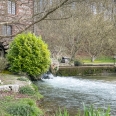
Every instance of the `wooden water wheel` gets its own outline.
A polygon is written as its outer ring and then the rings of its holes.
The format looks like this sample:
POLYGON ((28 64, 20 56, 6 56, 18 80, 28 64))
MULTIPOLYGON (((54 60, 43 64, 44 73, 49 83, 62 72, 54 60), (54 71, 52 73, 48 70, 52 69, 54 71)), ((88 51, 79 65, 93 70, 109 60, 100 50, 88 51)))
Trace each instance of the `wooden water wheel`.
POLYGON ((1 42, 0 44, 0 57, 4 57, 5 55, 5 50, 3 45, 2 44, 1 42))

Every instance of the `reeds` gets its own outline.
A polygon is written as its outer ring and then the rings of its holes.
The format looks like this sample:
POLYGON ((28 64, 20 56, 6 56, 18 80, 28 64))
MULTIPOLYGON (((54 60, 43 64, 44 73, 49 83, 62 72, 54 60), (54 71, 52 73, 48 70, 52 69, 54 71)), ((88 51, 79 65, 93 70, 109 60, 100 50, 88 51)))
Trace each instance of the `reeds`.
POLYGON ((62 112, 60 108, 59 107, 58 113, 57 111, 55 116, 69 116, 69 114, 67 110, 65 108, 62 112))
MULTIPOLYGON (((110 116, 110 107, 109 107, 105 110, 101 108, 99 108, 95 109, 92 104, 90 107, 87 107, 84 105, 83 104, 84 110, 85 111, 81 112, 80 109, 76 115, 77 116, 110 116)), ((55 116, 70 116, 67 110, 65 108, 62 112, 60 108, 59 107, 59 110, 56 114, 55 116)))
MULTIPOLYGON (((107 110, 102 109, 102 108, 95 109, 92 104, 90 107, 86 107, 84 104, 84 112, 83 116, 110 116, 110 108, 108 106, 107 110)), ((77 116, 78 116, 78 115, 77 114, 77 116)))

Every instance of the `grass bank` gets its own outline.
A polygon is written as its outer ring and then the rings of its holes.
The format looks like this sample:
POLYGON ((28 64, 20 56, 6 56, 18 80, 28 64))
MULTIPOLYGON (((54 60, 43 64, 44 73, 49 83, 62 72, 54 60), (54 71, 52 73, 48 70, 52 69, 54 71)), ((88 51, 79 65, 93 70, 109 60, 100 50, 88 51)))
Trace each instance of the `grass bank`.
MULTIPOLYGON (((114 64, 115 59, 111 56, 101 56, 97 57, 93 63, 99 63, 97 64, 102 63, 100 64, 105 63, 107 64, 108 63, 114 64)), ((83 63, 92 63, 90 57, 83 57, 81 58, 80 58, 83 63)))
POLYGON ((7 85, 11 84, 9 85, 15 84, 19 85, 19 91, 17 92, 12 92, 14 91, 7 89, 9 90, 4 90, 4 89, 0 91, 0 116, 43 116, 43 109, 42 111, 39 107, 39 104, 40 100, 44 97, 39 93, 38 88, 38 87, 32 84, 29 79, 24 76, 13 75, 5 72, 6 73, 0 73, 0 79, 2 83, 1 85, 0 83, 0 87, 5 86, 3 85, 7 85))

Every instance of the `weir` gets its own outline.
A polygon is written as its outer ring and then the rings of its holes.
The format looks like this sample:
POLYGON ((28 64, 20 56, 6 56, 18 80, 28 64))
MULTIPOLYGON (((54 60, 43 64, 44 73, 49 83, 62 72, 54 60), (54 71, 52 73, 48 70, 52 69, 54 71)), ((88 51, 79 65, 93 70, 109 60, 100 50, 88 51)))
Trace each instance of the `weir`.
POLYGON ((111 76, 101 77, 103 76, 95 77, 96 76, 92 77, 93 76, 87 77, 78 76, 76 77, 59 77, 61 76, 54 77, 51 75, 53 79, 43 79, 43 81, 38 81, 36 84, 38 85, 40 93, 42 93, 44 96, 45 97, 44 102, 46 108, 50 108, 50 110, 54 109, 56 107, 64 107, 69 110, 70 113, 72 113, 72 116, 77 113, 78 109, 83 109, 83 103, 87 106, 93 105, 97 108, 104 108, 102 109, 106 110, 109 105, 111 109, 111 116, 115 116, 116 114, 116 78, 115 76, 111 76))

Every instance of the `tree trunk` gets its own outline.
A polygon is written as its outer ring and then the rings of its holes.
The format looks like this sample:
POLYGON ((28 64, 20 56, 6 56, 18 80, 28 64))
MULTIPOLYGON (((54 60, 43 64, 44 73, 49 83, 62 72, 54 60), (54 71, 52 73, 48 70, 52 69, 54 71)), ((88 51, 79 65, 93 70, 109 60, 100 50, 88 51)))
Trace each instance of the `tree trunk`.
POLYGON ((91 62, 94 62, 96 58, 97 57, 93 56, 91 58, 91 62))

